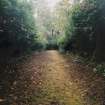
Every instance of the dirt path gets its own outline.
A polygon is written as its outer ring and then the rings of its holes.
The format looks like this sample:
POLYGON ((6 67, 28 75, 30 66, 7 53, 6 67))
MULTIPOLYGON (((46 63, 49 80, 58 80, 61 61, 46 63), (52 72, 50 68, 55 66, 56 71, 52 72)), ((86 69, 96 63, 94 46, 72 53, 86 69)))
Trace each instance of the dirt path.
POLYGON ((43 52, 34 54, 24 62, 20 68, 18 68, 20 71, 20 75, 18 79, 14 81, 11 87, 11 91, 9 95, 9 101, 11 104, 12 105, 104 105, 105 95, 105 82, 104 78, 94 73, 92 73, 90 68, 82 65, 83 64, 77 64, 74 62, 73 61, 71 57, 66 55, 63 55, 56 51, 45 51, 47 52, 43 52))

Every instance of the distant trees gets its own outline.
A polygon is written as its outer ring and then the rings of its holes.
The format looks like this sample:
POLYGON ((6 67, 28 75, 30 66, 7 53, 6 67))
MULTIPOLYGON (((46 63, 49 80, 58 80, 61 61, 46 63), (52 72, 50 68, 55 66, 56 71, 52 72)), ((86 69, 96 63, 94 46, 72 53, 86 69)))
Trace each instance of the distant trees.
POLYGON ((68 19, 69 13, 70 11, 68 10, 72 7, 71 6, 69 2, 69 0, 62 0, 56 4, 55 9, 53 12, 53 18, 54 16, 53 21, 53 27, 55 31, 55 35, 57 35, 55 37, 56 41, 55 42, 57 43, 54 43, 58 45, 56 46, 59 46, 60 50, 63 50, 64 45, 65 41, 64 38, 65 40, 65 30, 68 24, 68 19))
POLYGON ((66 25, 65 33, 65 37, 63 42, 63 46, 65 50, 67 50, 77 52, 81 55, 84 56, 90 56, 95 59, 95 60, 99 62, 105 60, 105 28, 104 30, 105 24, 105 2, 101 0, 102 1, 96 0, 83 0, 75 5, 71 6, 73 7, 69 10, 68 23, 70 23, 66 25))
POLYGON ((46 48, 49 42, 49 37, 52 37, 51 33, 52 35, 52 20, 53 14, 52 16, 51 11, 48 6, 47 1, 48 0, 36 0, 36 16, 37 30, 38 32, 37 33, 40 38, 39 38, 43 44, 44 46, 44 48, 46 48))
POLYGON ((38 44, 39 46, 37 39, 37 34, 35 20, 33 16, 33 8, 32 10, 31 5, 29 1, 23 0, 1 0, 0 3, 0 49, 2 50, 4 49, 9 52, 13 52, 10 54, 16 53, 23 52, 29 49, 33 49, 37 48, 38 44))

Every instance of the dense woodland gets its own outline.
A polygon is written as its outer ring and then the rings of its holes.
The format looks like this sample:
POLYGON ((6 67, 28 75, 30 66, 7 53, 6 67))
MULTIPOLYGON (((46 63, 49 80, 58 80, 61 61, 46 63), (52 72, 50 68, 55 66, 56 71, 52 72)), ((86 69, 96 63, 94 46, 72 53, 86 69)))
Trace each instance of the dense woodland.
MULTIPOLYGON (((64 28, 64 37, 61 37, 61 40, 60 40, 58 45, 66 51, 71 51, 85 57, 91 57, 91 59, 92 59, 99 62, 104 61, 105 45, 104 47, 105 41, 105 30, 104 32, 105 22, 104 17, 105 13, 104 6, 105 8, 105 3, 104 1, 94 0, 84 0, 80 2, 75 4, 70 8, 67 10, 66 8, 66 15, 63 15, 67 17, 67 23, 64 28)), ((66 0, 66 5, 68 5, 68 3, 66 0)))
POLYGON ((58 0, 53 8, 47 2, 47 0, 0 0, 0 105, 101 105, 105 105, 105 42, 105 0, 58 0), (84 99, 87 102, 84 104, 84 99), (58 100, 61 100, 61 104, 58 100))
POLYGON ((61 52, 67 52, 75 54, 85 58, 89 61, 96 62, 99 64, 105 61, 105 29, 104 31, 105 23, 105 2, 100 0, 74 0, 74 2, 70 2, 70 0, 62 0, 56 3, 55 7, 51 10, 47 4, 47 1, 39 0, 20 0, 16 1, 12 0, 1 0, 0 3, 0 52, 1 62, 5 62, 5 59, 22 56, 29 53, 34 51, 49 50, 55 49, 60 51, 61 52))
POLYGON ((104 61, 105 57, 104 55, 105 51, 104 44, 105 44, 105 40, 104 36, 105 32, 104 30, 105 22, 104 14, 105 15, 104 7, 105 7, 105 1, 91 0, 76 1, 72 4, 70 4, 69 0, 63 0, 59 2, 56 6, 55 11, 52 12, 48 10, 48 8, 45 4, 47 3, 43 1, 43 4, 40 2, 42 2, 41 0, 37 1, 33 1, 41 3, 42 5, 38 5, 34 3, 34 6, 32 6, 33 2, 32 1, 28 1, 20 0, 16 1, 12 0, 1 0, 0 3, 0 50, 4 55, 4 52, 8 51, 8 54, 13 55, 18 55, 19 53, 31 50, 37 50, 42 48, 46 48, 51 49, 51 46, 55 48, 58 48, 62 50, 77 53, 82 56, 90 57, 92 59, 99 62, 104 61), (38 19, 42 21, 41 23, 37 25, 37 18, 35 22, 34 13, 34 9, 37 8, 41 11, 38 11, 39 15, 38 19), (47 38, 45 39, 44 37, 45 33, 47 38), (50 35, 47 35, 49 31, 50 35), (49 17, 48 15, 47 13, 49 13, 49 17))
POLYGON ((35 20, 33 16, 33 10, 31 5, 32 4, 27 1, 23 0, 13 1, 15 0, 1 0, 0 3, 0 51, 3 55, 4 53, 9 56, 14 56, 19 54, 25 52, 29 51, 30 49, 35 50, 39 48, 40 46, 38 40, 37 32, 36 27, 35 20))

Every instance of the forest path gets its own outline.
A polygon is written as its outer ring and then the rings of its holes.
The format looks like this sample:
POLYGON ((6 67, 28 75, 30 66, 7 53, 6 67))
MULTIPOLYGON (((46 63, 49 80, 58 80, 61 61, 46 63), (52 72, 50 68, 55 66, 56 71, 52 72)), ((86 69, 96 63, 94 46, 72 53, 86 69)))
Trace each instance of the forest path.
POLYGON ((105 98, 105 89, 104 82, 105 84, 104 78, 99 77, 96 73, 92 73, 90 69, 89 71, 89 67, 85 67, 84 65, 74 62, 71 57, 67 55, 61 54, 59 52, 55 51, 51 50, 53 51, 46 51, 38 53, 33 54, 26 62, 22 65, 19 79, 18 80, 14 82, 12 87, 14 90, 13 94, 14 93, 15 93, 13 98, 14 102, 10 105, 24 105, 23 103, 25 103, 25 105, 103 105, 103 101, 105 98))

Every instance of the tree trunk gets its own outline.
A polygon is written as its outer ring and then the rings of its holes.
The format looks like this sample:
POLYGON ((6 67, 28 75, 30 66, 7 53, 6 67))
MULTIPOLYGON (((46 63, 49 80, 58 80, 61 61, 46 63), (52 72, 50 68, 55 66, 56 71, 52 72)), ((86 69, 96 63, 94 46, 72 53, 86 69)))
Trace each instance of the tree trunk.
POLYGON ((95 58, 97 62, 101 62, 105 60, 105 31, 104 27, 105 27, 103 23, 101 22, 97 25, 99 26, 95 29, 97 30, 96 33, 96 47, 95 54, 95 58))

